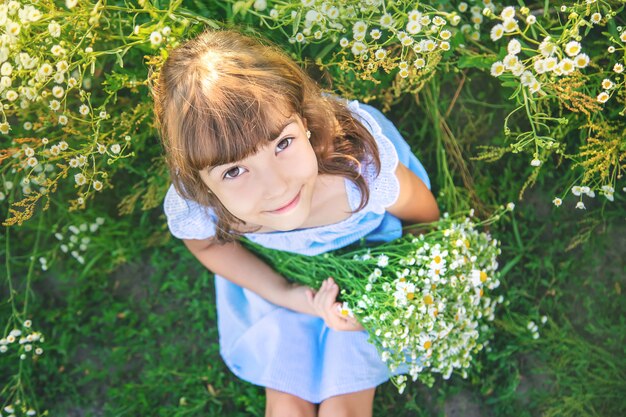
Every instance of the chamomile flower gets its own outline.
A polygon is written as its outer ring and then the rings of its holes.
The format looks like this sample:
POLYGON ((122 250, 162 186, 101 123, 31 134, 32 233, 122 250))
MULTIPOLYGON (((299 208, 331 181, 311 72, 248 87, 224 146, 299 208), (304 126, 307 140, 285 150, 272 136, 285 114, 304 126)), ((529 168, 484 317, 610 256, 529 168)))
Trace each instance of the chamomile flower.
POLYGON ((367 30, 367 25, 365 22, 361 21, 357 21, 353 26, 353 35, 354 39, 358 40, 362 40, 365 36, 365 34, 367 30))
POLYGON ((596 98, 599 103, 603 103, 607 102, 610 97, 608 93, 606 91, 602 91, 596 98))
POLYGON ((579 196, 581 195, 583 191, 581 186, 573 186, 571 189, 572 194, 575 196, 579 196))
POLYGON ((12 102, 16 100, 19 96, 18 93, 13 90, 9 90, 6 92, 6 96, 5 96, 7 100, 12 102))
POLYGON ((580 53, 574 58, 574 62, 577 68, 584 68, 589 64, 590 60, 590 59, 588 55, 584 53, 580 53))
POLYGON ((111 152, 115 154, 119 154, 121 150, 121 148, 119 144, 112 144, 110 148, 111 152))
POLYGON ((75 174, 74 178, 75 182, 78 186, 80 186, 84 185, 87 181, 86 177, 81 173, 77 173, 79 174, 75 174))
POLYGON ((568 58, 563 58, 559 63, 559 68, 561 72, 564 75, 568 75, 575 71, 576 66, 573 60, 572 60, 568 58))
POLYGON ((406 27, 406 31, 411 34, 413 35, 417 34, 422 31, 422 26, 419 22, 415 21, 409 21, 406 27))
POLYGON ((603 79, 601 85, 604 90, 608 90, 614 87, 614 83, 609 79, 603 79))
POLYGON ((387 13, 386 13, 381 16, 379 23, 380 25, 381 26, 385 28, 389 28, 393 26, 394 22, 394 20, 391 14, 387 13))
POLYGON ((601 22, 602 17, 601 13, 597 12, 595 12, 591 15, 590 19, 592 23, 597 24, 601 22))
POLYGON ((537 59, 533 64, 533 67, 534 69, 537 74, 541 74, 546 72, 545 64, 545 60, 541 59, 537 59))
POLYGON ((89 106, 88 106, 85 104, 84 104, 79 107, 79 113, 82 115, 88 115, 90 111, 89 106))
POLYGON ((418 69, 423 68, 426 64, 426 62, 424 58, 418 57, 420 58, 416 58, 413 65, 418 69))
POLYGON ((51 36, 55 38, 59 37, 61 33, 61 26, 55 21, 51 21, 48 25, 48 31, 51 36))
POLYGON ((579 42, 575 41, 571 41, 566 44, 564 49, 566 54, 571 57, 573 57, 580 53, 581 49, 581 45, 579 42))
POLYGON ((375 59, 379 60, 383 60, 386 56, 387 55, 387 51, 385 49, 381 48, 374 53, 374 55, 375 59))
POLYGON ((0 67, 0 75, 5 76, 9 76, 11 75, 13 70, 13 66, 8 61, 3 63, 2 64, 0 67))
POLYGON ((524 71, 520 78, 522 85, 527 86, 531 85, 534 82, 535 78, 533 74, 529 71, 524 71))
MULTIPOLYGON (((438 26, 440 27, 446 24, 446 20, 444 19, 440 16, 436 16, 432 19, 432 23, 436 26, 438 26)), ((421 16, 420 19, 418 20, 421 20, 421 16)))
POLYGON ((535 158, 530 162, 531 166, 535 167, 539 167, 541 165, 541 161, 537 158, 535 158))
POLYGON ((64 96, 65 90, 60 86, 54 86, 52 89, 52 95, 57 98, 61 98, 64 96))
POLYGON ((39 68, 38 73, 39 74, 44 77, 48 77, 52 75, 54 71, 52 66, 50 64, 46 63, 45 63, 39 68))
POLYGON ((95 190, 98 191, 102 190, 103 186, 102 182, 97 180, 95 181, 93 181, 92 185, 95 190))
POLYGON ((619 74, 623 72, 624 70, 624 66, 622 65, 623 64, 617 63, 613 66, 613 70, 614 72, 619 74))
POLYGON ((536 93, 541 90, 541 84, 538 80, 534 79, 532 83, 529 86, 529 91, 532 93, 536 93))
POLYGON ((624 43, 626 43, 626 30, 625 30, 621 33, 620 38, 620 40, 624 43))
POLYGON ((532 25, 536 23, 536 17, 533 15, 529 15, 526 17, 526 21, 527 25, 532 25))
POLYGON ((613 187, 608 185, 605 185, 601 187, 601 194, 603 194, 609 201, 613 202, 614 200, 614 189, 613 187))
POLYGON ((343 304, 339 305, 338 308, 339 313, 344 317, 354 317, 354 314, 352 310, 349 306, 347 302, 343 302, 343 304))
POLYGON ((580 202, 577 202, 576 207, 575 205, 576 209, 578 209, 582 210, 586 209, 585 205, 582 201, 578 201, 580 202))
POLYGON ((370 36, 373 38, 371 39, 378 40, 382 36, 382 32, 378 29, 374 29, 370 31, 370 36))
POLYGON ((516 66, 519 64, 519 60, 517 56, 509 54, 504 57, 503 61, 502 61, 506 68, 507 69, 511 70, 516 66))
POLYGON ((156 46, 160 45, 163 40, 163 38, 162 34, 158 31, 153 31, 150 36, 150 42, 152 46, 156 47, 156 46))
POLYGON ((64 48, 57 44, 57 45, 52 46, 51 51, 51 53, 55 56, 60 56, 65 54, 66 52, 66 50, 64 48))
POLYGON ((511 39, 508 44, 507 46, 507 50, 509 54, 516 55, 520 52, 521 52, 521 43, 516 39, 511 39))
POLYGON ((558 61, 556 57, 550 57, 545 59, 544 60, 544 67, 546 71, 551 72, 555 71, 558 67, 558 61))
POLYGON ((352 46, 351 50, 354 55, 357 56, 364 54, 367 50, 367 46, 362 42, 360 41, 356 41, 352 46))
POLYGON ((515 17, 515 8, 512 6, 508 6, 503 9, 500 15, 500 16, 503 20, 507 20, 512 19, 515 17))
POLYGON ((258 11, 264 11, 267 7, 267 1, 265 0, 255 0, 254 4, 253 5, 254 9, 258 11))
POLYGON ((58 118, 58 123, 62 125, 66 125, 68 123, 68 119, 66 115, 60 115, 58 118))
POLYGON ((515 31, 519 29, 518 23, 516 19, 507 19, 509 20, 504 20, 502 24, 505 32, 510 33, 515 31))
POLYGON ((540 43, 539 47, 539 51, 543 56, 547 58, 550 57, 556 52, 557 48, 555 44, 551 42, 549 38, 544 38, 544 40, 540 43))
POLYGON ((556 207, 560 207, 562 204, 562 199, 558 197, 555 197, 552 201, 552 202, 556 207))

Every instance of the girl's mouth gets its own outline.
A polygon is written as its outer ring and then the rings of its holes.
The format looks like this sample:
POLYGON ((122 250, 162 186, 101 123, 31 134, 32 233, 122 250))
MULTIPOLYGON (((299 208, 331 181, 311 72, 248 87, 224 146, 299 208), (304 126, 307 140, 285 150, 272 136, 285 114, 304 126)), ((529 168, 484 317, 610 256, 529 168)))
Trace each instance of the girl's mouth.
POLYGON ((298 193, 290 202, 283 206, 275 210, 270 211, 270 213, 278 214, 282 214, 287 212, 294 208, 298 205, 300 198, 301 194, 300 190, 298 193))

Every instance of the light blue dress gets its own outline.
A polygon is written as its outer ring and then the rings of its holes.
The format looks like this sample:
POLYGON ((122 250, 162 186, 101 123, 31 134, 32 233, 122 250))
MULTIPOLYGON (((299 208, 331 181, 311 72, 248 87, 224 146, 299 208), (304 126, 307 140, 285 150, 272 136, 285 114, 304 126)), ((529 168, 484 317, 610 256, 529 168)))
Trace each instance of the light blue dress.
MULTIPOLYGON (((232 372, 239 377, 254 384, 289 393, 313 403, 319 403, 330 397, 372 388, 386 381, 390 376, 387 366, 381 361, 374 346, 368 343, 366 332, 339 332, 328 328, 320 318, 295 312, 272 304, 250 291, 234 284, 217 275, 215 280, 221 356, 232 372)), ((253 233, 245 235, 251 240, 267 247, 309 255, 316 255, 346 246, 365 236, 368 241, 387 241, 401 236, 401 221, 384 210, 396 201, 399 191, 399 185, 394 173, 399 161, 419 176, 430 189, 430 184, 426 171, 395 127, 381 112, 370 106, 352 100, 347 107, 371 132, 378 145, 381 161, 381 172, 377 177, 372 166, 364 165, 362 173, 370 188, 370 198, 366 207, 343 221, 334 224, 285 232, 253 233)), ((211 210, 180 197, 172 185, 165 199, 164 207, 171 233, 179 239, 206 239, 214 234, 214 217, 211 210)), ((360 199, 359 189, 346 179, 347 193, 352 210, 359 206, 360 199)))

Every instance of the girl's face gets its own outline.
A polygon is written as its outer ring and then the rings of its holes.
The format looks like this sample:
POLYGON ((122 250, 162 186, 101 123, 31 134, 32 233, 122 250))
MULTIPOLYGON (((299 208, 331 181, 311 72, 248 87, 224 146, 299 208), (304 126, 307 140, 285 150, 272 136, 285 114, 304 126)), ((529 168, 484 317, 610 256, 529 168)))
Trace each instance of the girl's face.
POLYGON ((256 153, 242 160, 232 163, 207 168, 200 172, 201 178, 229 212, 250 226, 258 226, 278 231, 292 230, 301 227, 310 215, 313 193, 318 173, 318 168, 316 156, 306 135, 305 121, 295 114, 286 118, 283 124, 284 128, 280 134, 256 153))

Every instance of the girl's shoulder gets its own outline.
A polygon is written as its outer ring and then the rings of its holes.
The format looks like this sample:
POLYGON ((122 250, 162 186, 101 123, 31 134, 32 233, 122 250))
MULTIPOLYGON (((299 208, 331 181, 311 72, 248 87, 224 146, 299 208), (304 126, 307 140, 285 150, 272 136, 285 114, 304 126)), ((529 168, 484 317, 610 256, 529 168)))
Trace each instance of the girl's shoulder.
POLYGON ((180 239, 205 239, 215 235, 215 230, 216 218, 212 210, 193 201, 183 198, 178 192, 172 183, 167 192, 164 200, 163 207, 166 217, 169 230, 176 237, 180 239))

